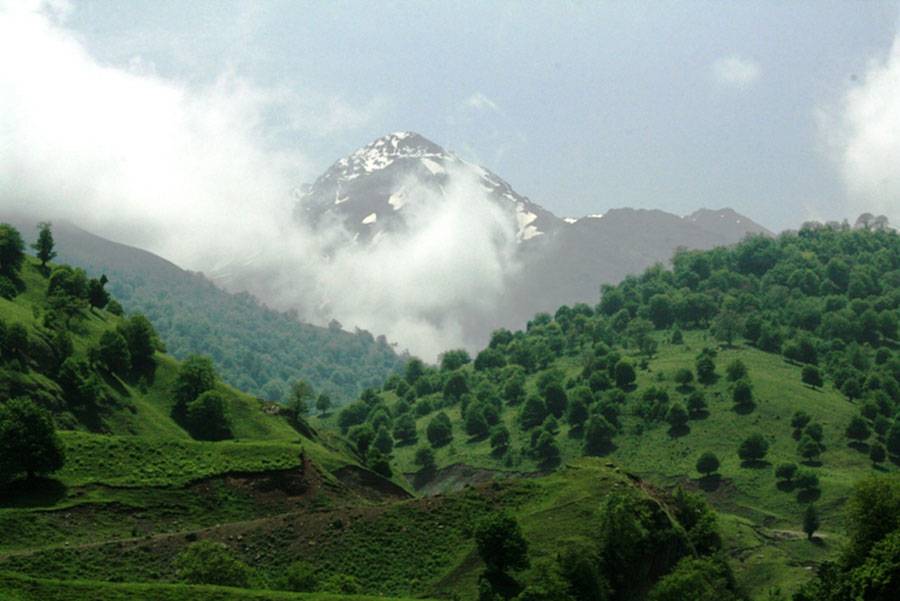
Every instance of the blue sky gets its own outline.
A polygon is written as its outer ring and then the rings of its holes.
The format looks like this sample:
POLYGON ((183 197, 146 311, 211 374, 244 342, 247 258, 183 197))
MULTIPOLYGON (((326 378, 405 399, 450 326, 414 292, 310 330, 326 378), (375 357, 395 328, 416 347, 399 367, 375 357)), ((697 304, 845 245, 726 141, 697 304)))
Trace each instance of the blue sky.
POLYGON ((314 172, 387 131, 412 129, 502 175, 519 191, 560 215, 582 215, 620 206, 659 208, 683 214, 700 207, 730 206, 774 229, 796 226, 804 219, 852 218, 867 206, 864 193, 850 200, 840 161, 829 148, 821 116, 840 112, 847 92, 865 76, 870 61, 885 60, 897 34, 897 2, 683 2, 679 3, 465 2, 130 2, 89 0, 72 4, 64 23, 101 63, 150 70, 158 76, 202 86, 229 72, 262 87, 290 90, 298 106, 280 106, 267 115, 271 143, 303 151, 314 172))

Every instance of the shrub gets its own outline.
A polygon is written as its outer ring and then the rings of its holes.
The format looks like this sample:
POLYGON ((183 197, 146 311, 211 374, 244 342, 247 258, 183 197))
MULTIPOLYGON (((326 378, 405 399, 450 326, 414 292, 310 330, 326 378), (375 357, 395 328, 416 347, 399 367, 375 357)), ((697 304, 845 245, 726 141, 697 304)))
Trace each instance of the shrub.
POLYGON ((452 431, 452 425, 448 416, 443 412, 439 412, 435 417, 430 420, 426 429, 426 434, 429 441, 434 447, 439 447, 444 446, 450 442, 453 436, 452 431))
POLYGON ((191 544, 175 558, 175 564, 178 577, 189 584, 204 584, 243 587, 248 585, 251 574, 251 570, 247 565, 235 558, 229 549, 223 544, 205 540, 191 544))

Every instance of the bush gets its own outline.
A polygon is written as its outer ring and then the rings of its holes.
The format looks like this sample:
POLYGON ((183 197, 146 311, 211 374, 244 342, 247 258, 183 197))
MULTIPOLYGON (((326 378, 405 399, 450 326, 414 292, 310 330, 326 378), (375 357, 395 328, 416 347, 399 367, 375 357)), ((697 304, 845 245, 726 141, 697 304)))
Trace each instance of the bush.
POLYGON ((803 383, 815 388, 821 387, 823 384, 823 379, 820 371, 816 366, 810 365, 805 365, 802 370, 801 379, 803 383))
POLYGON ((223 544, 205 540, 191 544, 175 558, 175 564, 178 577, 185 582, 192 584, 204 584, 243 587, 248 585, 252 572, 248 566, 234 557, 231 551, 223 544))
POLYGON ((285 568, 283 589, 294 592, 312 592, 316 591, 318 584, 318 579, 312 566, 305 562, 297 561, 285 568))

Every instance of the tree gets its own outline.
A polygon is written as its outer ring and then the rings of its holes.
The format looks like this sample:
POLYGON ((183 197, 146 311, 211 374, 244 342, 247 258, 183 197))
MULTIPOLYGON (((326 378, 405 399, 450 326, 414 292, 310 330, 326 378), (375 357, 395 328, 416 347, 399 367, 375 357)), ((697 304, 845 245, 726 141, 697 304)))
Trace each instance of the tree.
POLYGON ((461 396, 469 391, 468 383, 464 374, 458 371, 451 374, 443 388, 443 394, 446 399, 454 401, 458 401, 461 397, 461 396))
POLYGON ((710 452, 705 452, 698 458, 696 465, 697 471, 708 477, 717 471, 720 465, 720 462, 716 455, 710 452))
POLYGON ((686 389, 690 388, 694 380, 694 373, 688 368, 680 368, 676 370, 673 378, 680 388, 687 390, 686 389))
POLYGON ((227 398, 221 392, 214 390, 207 390, 186 404, 185 419, 188 429, 194 438, 204 440, 222 440, 232 437, 231 424, 227 409, 227 398))
POLYGON ((393 438, 385 426, 381 426, 378 430, 372 443, 374 447, 383 454, 387 456, 390 455, 393 450, 394 444, 393 438))
POLYGON ((542 424, 547 417, 548 413, 545 403, 540 397, 532 394, 527 397, 519 415, 519 419, 521 426, 524 430, 529 430, 542 424))
POLYGON ((69 357, 61 365, 57 379, 67 401, 71 408, 80 408, 94 406, 102 395, 102 388, 96 378, 89 364, 83 358, 69 357))
POLYGON ((796 411, 793 415, 791 421, 791 425, 794 429, 794 439, 799 438, 804 428, 808 425, 811 420, 811 416, 803 411, 796 411))
POLYGON ((397 418, 394 425, 394 438, 405 444, 409 444, 413 442, 417 439, 417 431, 415 419, 410 413, 404 413, 397 418))
POLYGON ((295 380, 291 385, 287 403, 288 409, 295 419, 299 419, 309 414, 310 408, 310 404, 315 396, 314 389, 311 384, 304 379, 295 380))
POLYGON ((506 514, 492 514, 477 524, 474 534, 476 545, 479 555, 486 566, 486 571, 490 574, 503 575, 512 570, 522 569, 528 566, 527 543, 522 534, 518 522, 512 517, 506 514))
POLYGON ((796 475, 795 480, 797 487, 801 489, 801 490, 810 491, 817 489, 819 485, 819 481, 818 477, 814 472, 807 470, 800 470, 796 475))
POLYGON ((51 223, 47 222, 40 222, 37 227, 39 232, 36 242, 31 245, 36 252, 36 256, 41 262, 41 267, 46 270, 47 263, 57 256, 57 254, 54 249, 54 241, 51 229, 51 223))
POLYGON ((127 342, 118 330, 107 330, 101 335, 97 349, 97 358, 106 370, 110 373, 122 376, 127 374, 131 366, 131 357, 127 342))
POLYGON ((176 402, 176 407, 186 407, 187 403, 195 399, 201 394, 214 388, 218 379, 210 357, 192 355, 185 360, 180 367, 173 388, 173 392, 176 402))
POLYGON ((621 390, 626 390, 632 386, 636 379, 636 373, 632 364, 626 360, 622 359, 614 367, 616 384, 621 390))
POLYGON ((753 463, 762 461, 766 456, 769 444, 761 434, 755 433, 746 438, 740 445, 738 451, 738 455, 741 460, 746 463, 753 463))
POLYGON ((736 381, 732 389, 732 398, 735 405, 740 406, 745 406, 752 405, 753 401, 753 389, 751 383, 746 378, 736 381))
POLYGON ((705 398, 705 396, 701 390, 694 390, 687 398, 687 408, 691 417, 697 417, 707 410, 707 404, 705 398))
POLYGON ((887 452, 893 456, 900 456, 900 420, 895 420, 892 426, 888 429, 885 441, 887 452))
POLYGON ((807 534, 808 540, 812 540, 813 535, 818 529, 820 525, 818 514, 813 504, 809 504, 804 512, 803 523, 803 531, 807 534))
POLYGON ((715 369, 715 364, 712 357, 705 353, 704 353, 696 360, 695 366, 698 382, 706 385, 714 383, 716 378, 715 369))
POLYGON ((814 388, 818 388, 822 386, 824 382, 820 371, 817 366, 809 365, 805 365, 802 370, 801 379, 803 383, 814 388))
POLYGON ((134 314, 120 325, 120 332, 127 341, 131 357, 132 369, 141 370, 153 365, 153 357, 157 347, 157 335, 153 327, 147 318, 140 314, 134 314))
POLYGON ((452 431, 452 425, 448 416, 444 412, 440 412, 431 419, 427 426, 426 431, 427 438, 434 448, 444 446, 450 442, 453 436, 452 431))
POLYGON ((602 415, 593 415, 588 421, 585 428, 584 439, 584 450, 586 455, 601 455, 607 451, 611 445, 613 435, 616 433, 614 428, 602 415))
POLYGON ((24 472, 29 480, 40 474, 50 473, 62 469, 65 459, 64 447, 56 432, 51 415, 32 401, 24 399, 13 399, 0 404, 0 481, 11 479, 24 472))
POLYGON ((332 403, 329 393, 323 392, 319 394, 316 403, 316 408, 321 415, 326 415, 331 407, 332 403))
POLYGON ((181 580, 191 584, 205 584, 240 587, 246 587, 250 581, 251 571, 247 565, 235 558, 230 550, 224 544, 210 541, 204 540, 190 545, 176 557, 175 563, 177 574, 181 580))
POLYGON ((441 355, 440 361, 442 370, 447 371, 453 371, 471 362, 471 358, 468 352, 463 349, 456 349, 447 351, 441 355))
POLYGON ((111 298, 109 293, 104 288, 109 279, 103 274, 99 279, 91 278, 88 283, 88 302, 92 308, 102 309, 107 306, 111 298))
POLYGON ((415 383, 425 372, 425 367, 423 362, 417 358, 411 358, 407 363, 405 367, 404 376, 407 382, 411 385, 415 383))
POLYGON ((846 436, 854 441, 861 442, 868 438, 871 433, 867 421, 860 416, 854 416, 848 425, 845 432, 846 436))
POLYGON ((414 459, 414 463, 420 468, 420 472, 424 473, 428 473, 434 470, 436 466, 434 454, 430 447, 421 447, 417 449, 414 459))
POLYGON ((392 475, 392 470, 390 466, 389 457, 376 447, 372 446, 368 451, 366 458, 366 464, 368 468, 386 478, 390 478, 392 475))
POLYGON ((8 224, 2 223, 0 226, 0 274, 12 280, 17 279, 17 274, 24 260, 24 243, 18 231, 8 224))
POLYGON ((776 478, 788 482, 792 481, 798 470, 797 465, 793 463, 783 463, 778 465, 775 471, 776 478))
POLYGON ((510 433, 506 426, 502 424, 498 424, 491 429, 490 438, 490 443, 493 455, 504 455, 508 450, 510 443, 510 433))
POLYGON ((798 453, 807 461, 814 461, 818 458, 822 451, 822 445, 813 438, 807 435, 803 435, 798 443, 798 453))
POLYGON ((547 430, 543 430, 539 435, 533 449, 536 457, 544 464, 553 464, 558 462, 560 457, 560 449, 552 433, 547 430))
POLYGON ((746 365, 739 359, 735 359, 726 366, 726 374, 728 381, 735 382, 747 377, 748 371, 746 365))
POLYGON ((589 388, 585 386, 579 386, 573 390, 569 401, 567 413, 567 420, 572 428, 581 428, 589 416, 589 407, 593 400, 593 395, 589 388))
POLYGON ((479 352, 474 361, 474 369, 477 371, 483 371, 488 369, 504 367, 506 363, 505 358, 502 352, 494 348, 487 348, 479 352))
POLYGON ((465 411, 464 422, 466 433, 473 437, 482 438, 488 434, 489 426, 485 417, 485 412, 480 402, 472 402, 465 411))
POLYGON ((546 407, 548 412, 557 418, 561 418, 565 412, 567 407, 568 399, 567 395, 561 384, 557 382, 553 382, 544 388, 543 393, 546 407))
POLYGON ((716 317, 711 324, 710 328, 714 336, 719 340, 725 343, 726 346, 730 347, 735 338, 739 335, 743 328, 742 320, 740 315, 737 311, 730 309, 723 309, 716 317))
POLYGON ((670 407, 666 415, 666 420, 670 425, 673 430, 678 430, 683 428, 687 425, 689 417, 687 412, 683 405, 679 403, 673 403, 670 407))

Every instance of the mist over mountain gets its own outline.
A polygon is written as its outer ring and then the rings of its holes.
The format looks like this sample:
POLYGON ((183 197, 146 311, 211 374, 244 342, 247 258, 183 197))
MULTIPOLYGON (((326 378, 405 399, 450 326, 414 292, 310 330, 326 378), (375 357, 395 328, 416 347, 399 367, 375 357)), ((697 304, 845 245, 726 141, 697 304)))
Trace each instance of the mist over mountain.
MULTIPOLYGON (((294 211, 295 227, 320 242, 321 261, 327 266, 316 285, 321 294, 307 317, 316 320, 334 317, 382 333, 430 359, 442 350, 456 346, 475 348, 483 344, 492 328, 519 328, 538 311, 554 311, 560 304, 596 303, 600 285, 618 280, 658 262, 667 262, 677 248, 704 249, 737 242, 748 234, 771 235, 767 229, 730 209, 702 209, 684 218, 659 210, 618 209, 579 218, 560 218, 517 191, 509 183, 483 166, 472 164, 415 132, 398 132, 381 137, 341 159, 300 192, 294 211), (341 279, 329 278, 330 269, 341 279), (354 289, 346 294, 345 284, 354 289)), ((219 270, 213 276, 226 287, 242 286, 276 303, 290 303, 304 295, 292 287, 273 287, 274 278, 260 278, 253 261, 219 270)))

